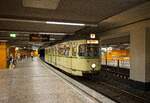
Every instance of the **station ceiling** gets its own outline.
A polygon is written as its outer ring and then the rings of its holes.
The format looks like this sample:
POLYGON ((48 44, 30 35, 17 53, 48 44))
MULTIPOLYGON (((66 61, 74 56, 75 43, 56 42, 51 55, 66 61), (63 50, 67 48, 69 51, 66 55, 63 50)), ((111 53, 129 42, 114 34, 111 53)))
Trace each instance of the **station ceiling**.
POLYGON ((19 36, 15 39, 24 45, 31 44, 35 44, 30 42, 29 41, 29 35, 32 34, 38 34, 42 32, 44 33, 40 35, 42 35, 45 33, 67 33, 64 35, 57 35, 49 34, 51 35, 58 40, 59 40, 63 39, 65 35, 74 35, 77 33, 75 32, 85 31, 90 28, 94 28, 93 25, 99 26, 95 28, 100 28, 101 26, 104 28, 103 26, 108 25, 107 21, 113 21, 112 19, 110 20, 109 19, 122 12, 138 6, 143 4, 149 1, 150 0, 0 0, 0 39, 6 40, 4 39, 6 39, 12 43, 13 45, 13 41, 16 46, 15 41, 16 40, 10 40, 9 33, 12 32, 16 32, 19 36), (85 26, 76 26, 64 25, 48 24, 44 23, 47 21, 65 22, 82 23, 87 25, 85 26), (54 7, 48 7, 48 5, 54 5, 54 7))

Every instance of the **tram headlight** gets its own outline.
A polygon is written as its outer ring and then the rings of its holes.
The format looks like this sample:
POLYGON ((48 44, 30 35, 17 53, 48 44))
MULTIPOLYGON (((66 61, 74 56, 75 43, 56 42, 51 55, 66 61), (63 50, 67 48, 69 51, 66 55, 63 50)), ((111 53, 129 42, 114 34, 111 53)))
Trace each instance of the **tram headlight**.
POLYGON ((91 66, 92 68, 96 68, 96 64, 92 64, 91 66))

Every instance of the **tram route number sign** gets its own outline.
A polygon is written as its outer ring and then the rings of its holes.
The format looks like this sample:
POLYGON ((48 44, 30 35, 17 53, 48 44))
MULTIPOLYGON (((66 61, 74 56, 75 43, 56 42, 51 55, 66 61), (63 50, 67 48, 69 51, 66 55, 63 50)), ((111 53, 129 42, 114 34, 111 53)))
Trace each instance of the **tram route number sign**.
POLYGON ((50 39, 49 35, 41 35, 35 34, 31 34, 30 37, 30 41, 33 42, 45 42, 49 41, 49 37, 50 39))

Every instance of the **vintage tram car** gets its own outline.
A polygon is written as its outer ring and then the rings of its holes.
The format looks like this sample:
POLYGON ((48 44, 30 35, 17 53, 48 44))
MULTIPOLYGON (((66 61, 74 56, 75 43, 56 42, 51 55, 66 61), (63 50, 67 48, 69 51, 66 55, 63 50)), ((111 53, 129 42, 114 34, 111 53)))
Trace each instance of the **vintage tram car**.
POLYGON ((56 67, 61 69, 66 72, 72 75, 81 76, 83 76, 85 74, 92 74, 99 73, 100 69, 100 51, 99 53, 100 48, 99 41, 97 40, 74 40, 72 41, 68 41, 61 43, 45 48, 45 61, 50 64, 56 67))

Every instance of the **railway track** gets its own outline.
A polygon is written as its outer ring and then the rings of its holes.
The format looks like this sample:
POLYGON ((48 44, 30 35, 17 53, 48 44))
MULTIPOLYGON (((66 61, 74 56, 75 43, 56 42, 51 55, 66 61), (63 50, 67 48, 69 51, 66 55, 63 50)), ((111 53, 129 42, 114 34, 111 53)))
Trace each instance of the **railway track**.
MULTIPOLYGON (((113 78, 109 79, 111 78, 105 78, 100 74, 101 75, 90 77, 92 78, 86 78, 88 77, 83 78, 79 77, 76 77, 70 76, 79 82, 89 87, 102 94, 106 96, 119 103, 150 103, 150 99, 145 98, 144 96, 140 96, 136 94, 131 92, 124 89, 123 88, 122 86, 121 88, 118 86, 116 86, 117 84, 115 80, 113 82, 113 78), (111 84, 112 83, 114 82, 115 85, 111 84), (110 82, 111 80, 111 83, 110 82)), ((119 86, 119 81, 118 84, 119 86)))

